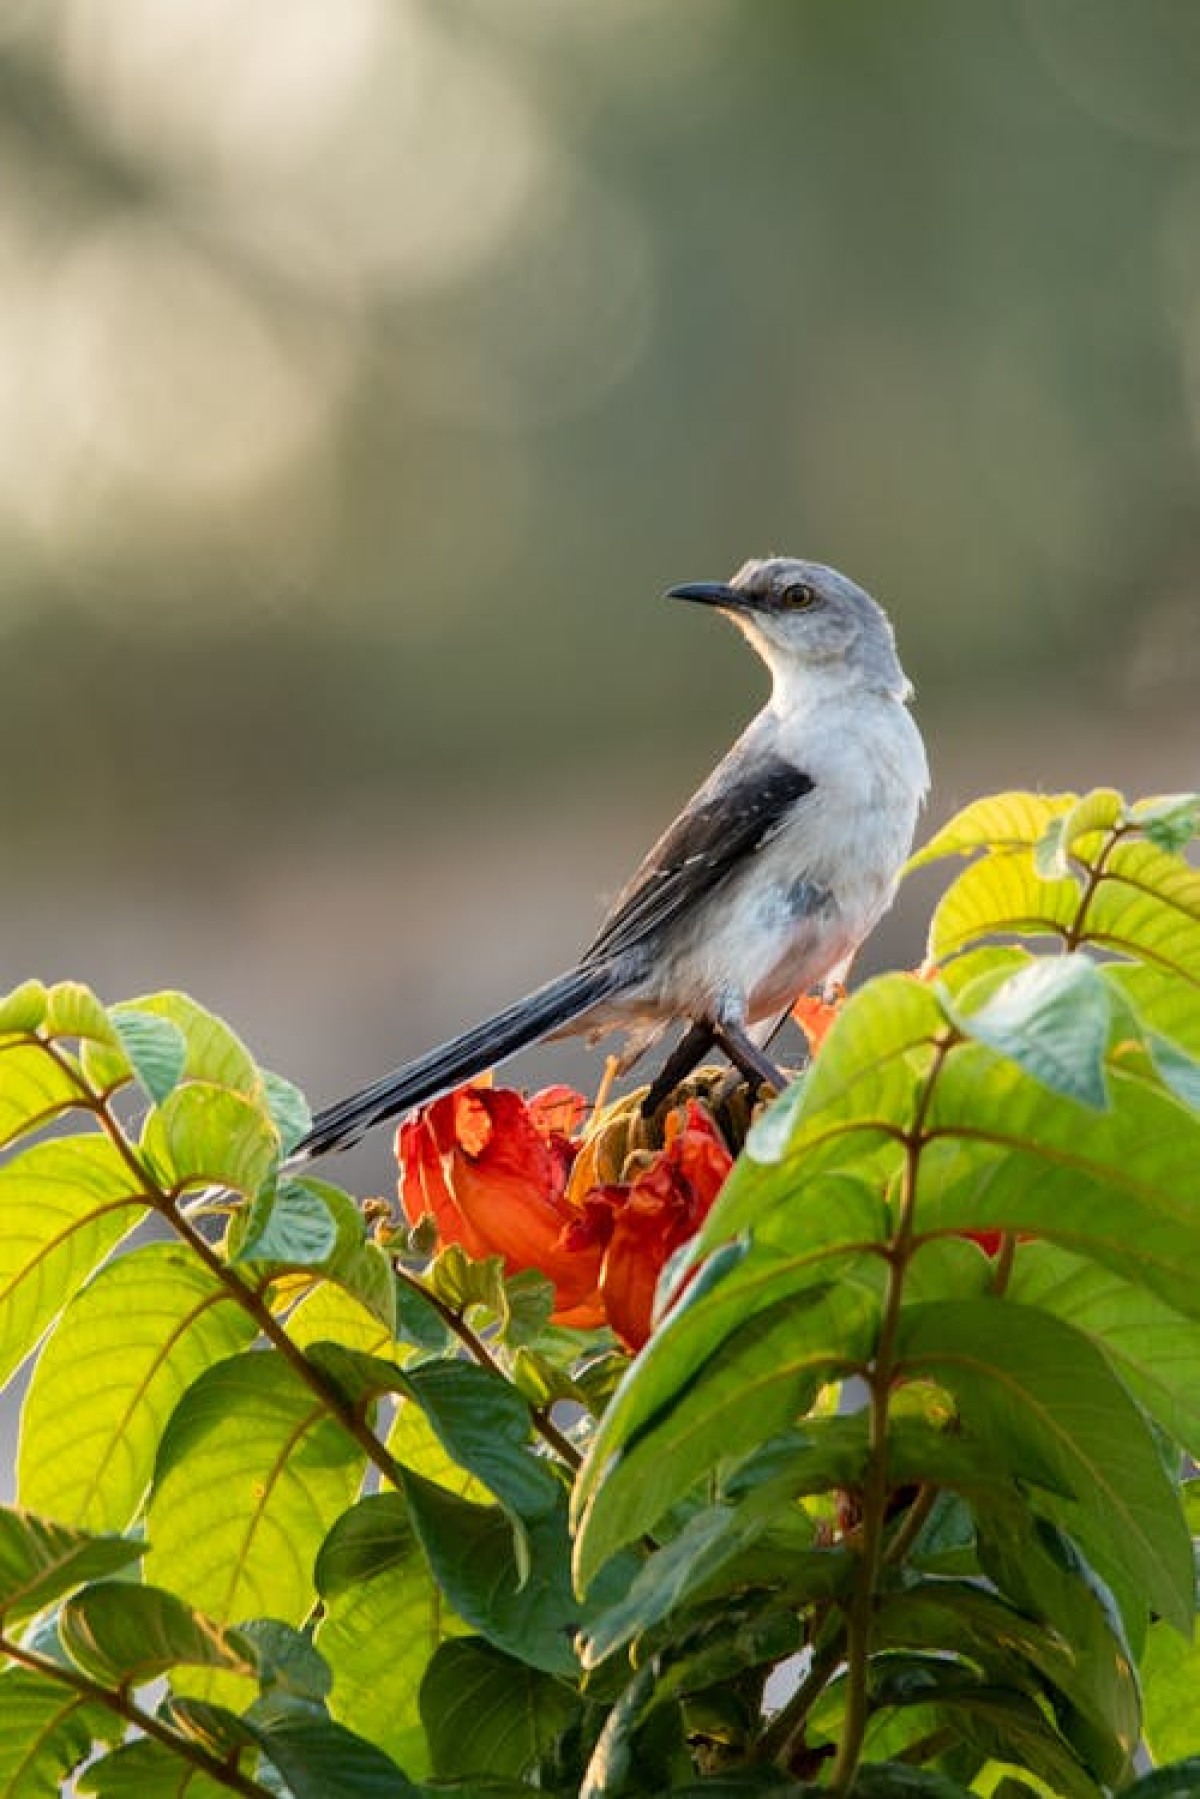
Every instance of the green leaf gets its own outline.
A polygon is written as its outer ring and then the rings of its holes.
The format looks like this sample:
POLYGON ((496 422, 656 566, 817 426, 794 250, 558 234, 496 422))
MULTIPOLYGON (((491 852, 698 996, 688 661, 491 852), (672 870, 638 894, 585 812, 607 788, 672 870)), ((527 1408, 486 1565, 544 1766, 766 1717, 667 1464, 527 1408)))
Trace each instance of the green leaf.
POLYGON ((353 1408, 392 1392, 401 1376, 401 1368, 387 1355, 368 1355, 336 1343, 314 1343, 307 1350, 307 1360, 324 1378, 325 1384, 353 1408))
POLYGON ((282 1152, 285 1156, 291 1153, 309 1132, 312 1122, 312 1114, 306 1098, 299 1088, 282 1076, 264 1069, 260 1074, 268 1110, 279 1134, 282 1152))
POLYGON ((231 1089, 257 1101, 262 1095, 262 1078, 249 1052, 229 1027, 187 995, 176 991, 164 991, 134 999, 119 1009, 163 1018, 180 1030, 186 1045, 184 1078, 231 1089))
POLYGON ((118 1042, 115 1029, 102 1003, 90 988, 80 982, 64 981, 55 984, 47 990, 47 1005, 42 1034, 50 1037, 76 1039, 83 1043, 91 1042, 114 1045, 118 1042))
POLYGON ((534 1269, 507 1275, 503 1259, 499 1255, 473 1259, 457 1243, 442 1247, 424 1274, 424 1283, 441 1301, 460 1314, 477 1305, 498 1322, 500 1340, 514 1346, 534 1340, 545 1327, 554 1307, 554 1285, 534 1269))
POLYGON ((905 1302, 911 1304, 950 1298, 980 1297, 991 1290, 994 1264, 975 1242, 960 1236, 930 1237, 920 1244, 909 1264, 905 1286, 905 1302))
POLYGON ((49 1799, 69 1789, 68 1777, 92 1751, 95 1742, 110 1743, 122 1736, 125 1725, 111 1711, 48 1677, 15 1668, 0 1675, 0 1794, 5 1799, 49 1799))
POLYGON ((753 1594, 728 1603, 723 1612, 687 1631, 679 1620, 682 1637, 664 1657, 665 1678, 659 1681, 657 1703, 670 1693, 706 1705, 723 1693, 729 1698, 732 1685, 742 1681, 749 1670, 782 1663, 805 1648, 805 1626, 790 1603, 773 1595, 753 1594))
POLYGON ((959 1493, 948 1490, 938 1494, 928 1517, 908 1555, 908 1564, 911 1568, 946 1575, 967 1575, 977 1572, 975 1515, 959 1493))
POLYGON ((386 1254, 379 1245, 368 1239, 366 1222, 361 1206, 344 1191, 331 1183, 311 1177, 287 1177, 281 1180, 274 1192, 265 1189, 251 1205, 243 1236, 237 1228, 231 1233, 234 1262, 253 1263, 262 1273, 289 1268, 317 1268, 367 1306, 386 1327, 389 1339, 396 1322, 396 1279, 386 1254))
POLYGON ((946 1032, 946 1015, 938 995, 929 984, 911 975, 891 974, 869 981, 846 1002, 804 1081, 769 1108, 750 1133, 744 1156, 727 1182, 704 1228, 703 1241, 708 1246, 755 1222, 759 1212, 749 1183, 753 1163, 785 1164, 772 1186, 762 1190, 786 1204, 786 1196, 795 1192, 799 1157, 834 1132, 838 1121, 853 1116, 865 1132, 881 1117, 887 1122, 912 1082, 912 1057, 946 1032))
MULTIPOLYGON (((1140 1667, 1144 1692, 1146 1745, 1154 1759, 1159 1763, 1190 1755, 1200 1742, 1200 1644, 1186 1639, 1162 1622, 1151 1625, 1140 1667)), ((1200 1791, 1200 1784, 1191 1791, 1200 1791)))
POLYGON ((898 1340, 898 1373, 929 1375, 955 1395, 965 1431, 988 1439, 1006 1455, 1013 1471, 1048 1488, 1073 1494, 1071 1500, 1048 1498, 1040 1505, 1075 1535, 1106 1577, 1115 1569, 1144 1592, 1150 1604, 1185 1632, 1191 1628, 1193 1579, 1191 1545, 1176 1490, 1165 1472, 1145 1421, 1090 1340, 1050 1314, 1006 1301, 985 1299, 923 1305, 902 1311, 898 1340))
POLYGON ((638 1572, 627 1593, 595 1618, 583 1637, 580 1656, 586 1668, 593 1667, 638 1634, 654 1626, 687 1603, 694 1590, 717 1575, 766 1530, 769 1521, 747 1507, 711 1506, 692 1514, 679 1534, 653 1553, 638 1572))
POLYGON ((187 1056, 187 1045, 182 1031, 170 1020, 132 1007, 116 1006, 110 1013, 111 1022, 138 1081, 154 1102, 161 1104, 182 1078, 187 1056))
POLYGON ((454 1338, 445 1320, 418 1281, 398 1274, 393 1281, 396 1307, 395 1332, 401 1342, 435 1354, 443 1354, 453 1346, 454 1338))
POLYGON ((1113 994, 1099 970, 1085 956, 1077 955, 1033 962, 1008 979, 978 1010, 954 1015, 963 1032, 1017 1064, 1047 1088, 1097 1110, 1108 1105, 1105 1059, 1113 1022, 1113 994))
POLYGON ((144 1544, 115 1536, 93 1536, 6 1506, 0 1509, 0 1614, 9 1626, 37 1613, 75 1587, 129 1565, 143 1555, 144 1544))
MULTIPOLYGON (((1142 961, 1112 961, 1105 964, 1105 976, 1131 1006, 1140 1024, 1139 1041, 1134 1047, 1139 1054, 1148 1054, 1159 1079, 1174 1090, 1184 1103, 1196 1109, 1195 1078, 1187 1069, 1187 1061, 1194 1063, 1200 1056, 1200 1007, 1197 1003, 1197 987, 1192 981, 1180 979, 1174 968, 1160 966, 1155 957, 1142 961)), ((1118 1061, 1123 1059, 1123 1049, 1116 1051, 1118 1061)))
POLYGON ((528 1405, 508 1382, 479 1367, 462 1361, 443 1359, 416 1365, 399 1376, 395 1387, 421 1408, 452 1461, 482 1482, 504 1507, 522 1519, 534 1518, 557 1508, 563 1489, 543 1458, 534 1455, 530 1447, 531 1419, 528 1405))
MULTIPOLYGON (((300 1178, 288 1176, 280 1185, 280 1191, 295 1198, 302 1213, 312 1199, 333 1222, 336 1238, 322 1261, 308 1266, 319 1266, 322 1272, 363 1303, 386 1327, 389 1340, 395 1330, 397 1314, 397 1281, 388 1256, 379 1244, 368 1238, 366 1219, 361 1205, 340 1187, 311 1176, 300 1178)), ((251 1218, 265 1214, 270 1195, 264 1194, 251 1212, 251 1218)), ((271 1266, 269 1260, 259 1264, 265 1269, 271 1266)))
POLYGON ((691 1280, 612 1397, 576 1489, 577 1515, 586 1522, 579 1563, 581 1579, 602 1560, 608 1527, 599 1525, 606 1509, 641 1494, 635 1513, 611 1520, 617 1531, 640 1534, 722 1453, 736 1454, 804 1410, 817 1384, 831 1370, 862 1358, 873 1337, 877 1305, 866 1253, 886 1240, 892 1225, 884 1197, 885 1161, 875 1167, 875 1150, 897 1167, 902 1156, 892 1127, 884 1134, 874 1121, 890 1109, 906 1120, 911 1109, 914 1051, 932 1056, 932 1039, 946 1024, 940 1005, 927 986, 904 976, 869 983, 846 1007, 806 1080, 799 1101, 786 1099, 767 1113, 768 1132, 757 1127, 695 1244, 691 1280), (770 1398, 763 1415, 744 1403, 743 1379, 770 1398), (862 1108, 861 1141, 844 1122, 850 1108, 862 1108), (675 1462, 674 1455, 693 1430, 692 1462, 675 1462), (630 1454, 648 1432, 648 1449, 635 1467, 630 1454), (719 1396, 726 1412, 709 1418, 710 1402, 719 1396), (609 1465, 619 1453, 623 1461, 615 1483, 609 1465))
POLYGON ((237 1628, 237 1638, 252 1650, 258 1667, 258 1676, 264 1691, 277 1691, 305 1700, 324 1703, 332 1686, 331 1670, 304 1630, 296 1630, 277 1619, 261 1618, 242 1621, 237 1628))
POLYGON ((91 1529, 124 1529, 138 1514, 152 1475, 158 1443, 170 1414, 185 1390, 204 1369, 247 1345, 255 1334, 254 1324, 222 1285, 186 1251, 173 1244, 151 1244, 113 1260, 71 1301, 38 1358, 22 1411, 18 1488, 25 1505, 91 1529))
POLYGON ((1194 1170, 1200 1160, 1200 1120, 1151 1083, 1114 1069, 1110 1073, 1111 1107, 1089 1116, 1083 1131, 1079 1112, 981 1044, 961 1044, 945 1056, 928 1109, 917 1191, 917 1232, 995 1228, 1036 1232, 1140 1282, 1189 1315, 1200 1313, 1200 1293, 1190 1272, 1200 1255, 1200 1211, 1190 1200, 1194 1170))
POLYGON ((287 1320, 288 1335, 302 1348, 323 1341, 334 1342, 370 1355, 391 1354, 402 1356, 406 1351, 393 1343, 391 1333, 383 1322, 359 1300, 330 1280, 322 1280, 295 1305, 287 1320))
POLYGON ((579 1667, 572 1643, 590 1616, 627 1586, 637 1562, 628 1557, 616 1560, 597 1583, 585 1606, 572 1590, 565 1496, 554 1511, 526 1522, 529 1553, 528 1572, 524 1579, 515 1553, 511 1523, 501 1508, 477 1506, 406 1470, 403 1486, 414 1528, 437 1581, 460 1617, 497 1647, 550 1674, 576 1675, 579 1667))
MULTIPOLYGON (((852 1799, 971 1799, 970 1791, 936 1771, 912 1767, 899 1761, 860 1767, 852 1789, 852 1799)), ((813 1789, 814 1794, 827 1792, 827 1788, 813 1789)))
POLYGON ((0 998, 0 1039, 9 1035, 28 1036, 36 1031, 45 1018, 49 995, 44 984, 31 978, 0 998))
POLYGON ((363 1452, 329 1413, 327 1406, 275 1353, 250 1352, 227 1359, 206 1371, 186 1392, 172 1416, 162 1440, 148 1514, 147 1578, 170 1588, 223 1625, 263 1614, 296 1624, 307 1614, 314 1597, 311 1565, 332 1522, 355 1498, 364 1464, 363 1452))
POLYGON ((257 1739, 244 1719, 224 1706, 207 1701, 170 1694, 164 1703, 160 1714, 163 1720, 185 1737, 219 1758, 232 1758, 243 1751, 258 1749, 257 1739))
POLYGON ((0 1149, 21 1136, 42 1126, 79 1104, 83 1096, 73 1061, 64 1053, 61 1062, 41 1044, 15 1039, 0 1043, 0 1149))
MULTIPOLYGON (((1196 992, 1200 987, 1200 874, 1179 858, 1142 839, 1128 836, 1106 841, 1101 856, 1099 844, 1090 862, 1083 856, 1088 875, 1083 891, 1074 878, 1041 879, 1030 855, 1023 851, 989 854, 963 872, 944 895, 931 924, 930 952, 940 963, 983 940, 997 936, 1050 937, 1073 949, 1090 943, 1104 951, 1152 964, 1160 977, 1169 977, 1196 992)), ((1088 847, 1086 838, 1073 846, 1077 857, 1088 847)))
POLYGON ((1104 861, 1103 877, 1092 894, 1085 917, 1085 929, 1081 940, 1132 958, 1152 960, 1195 988, 1200 984, 1200 874, 1181 858, 1159 849, 1149 842, 1128 838, 1118 843, 1104 861))
MULTIPOLYGON (((285 1782, 290 1799, 406 1799, 419 1794, 392 1761, 373 1744, 331 1720, 322 1707, 273 1692, 257 1702, 242 1716, 209 1702, 171 1699, 165 1709, 166 1720, 217 1758, 229 1759, 249 1748, 261 1750, 285 1782)), ((277 1790, 268 1770, 264 1769, 259 1778, 277 1790)))
POLYGON ((614 1552, 647 1532, 711 1468, 781 1430, 808 1409, 820 1384, 848 1365, 864 1361, 873 1344, 879 1307, 877 1291, 855 1279, 855 1263, 839 1267, 839 1285, 798 1285, 795 1271, 772 1253, 754 1262, 766 1290, 783 1292, 764 1310, 755 1311, 753 1286, 739 1282, 737 1293, 747 1317, 714 1346, 704 1342, 703 1360, 688 1355, 687 1322, 700 1308, 669 1316, 627 1378, 597 1432, 576 1485, 579 1525, 576 1546, 576 1577, 583 1590, 614 1552), (650 1411, 638 1389, 642 1378, 662 1397, 661 1409, 650 1411))
POLYGON ((1126 809, 1125 818, 1137 826, 1156 847, 1170 853, 1177 853, 1200 834, 1200 794, 1184 793, 1137 801, 1126 809))
POLYGON ((769 1443, 727 1472, 717 1489, 720 1502, 693 1512, 676 1535, 650 1554, 616 1602, 594 1615, 581 1633, 579 1648, 584 1667, 592 1668, 630 1640, 665 1623, 669 1629, 686 1630, 687 1608, 761 1584, 794 1602, 841 1597, 852 1573, 852 1558, 842 1549, 814 1549, 815 1527, 806 1512, 791 1500, 814 1484, 816 1465, 827 1465, 819 1424, 830 1423, 842 1440, 834 1455, 840 1466, 851 1460, 857 1472, 865 1461, 866 1431, 856 1430, 852 1438, 836 1430, 845 1420, 813 1421, 769 1443))
POLYGON ((465 1629, 433 1579, 409 1521, 407 1504, 399 1493, 391 1492, 364 1498, 338 1519, 322 1546, 316 1562, 316 1583, 325 1605, 315 1640, 334 1677, 329 1710, 345 1725, 371 1739, 414 1777, 429 1772, 429 1750, 418 1707, 419 1686, 432 1649, 465 1629))
POLYGON ((230 1789, 227 1782, 210 1777, 180 1753, 157 1741, 142 1739, 122 1746, 82 1770, 76 1784, 76 1791, 101 1799, 226 1799, 230 1789))
POLYGON ((1060 945, 1069 940, 1079 918, 1081 895, 1076 879, 1068 875, 1048 880, 1039 876, 1029 851, 990 854, 964 869, 941 899, 931 922, 928 943, 929 956, 939 965, 984 941, 998 937, 1047 938, 1060 945))
POLYGON ((1146 1040, 1156 1073, 1173 1095, 1193 1111, 1200 1112, 1200 1062, 1166 1038, 1151 1033, 1146 1040))
POLYGON ((420 1708, 431 1749, 434 1773, 441 1777, 482 1774, 521 1776, 532 1770, 579 1711, 579 1699, 569 1687, 477 1638, 466 1637, 445 1643, 434 1653, 421 1684, 420 1708))
POLYGON ((96 1135, 38 1143, 0 1169, 0 1382, 6 1381, 68 1298, 114 1246, 145 1217, 146 1203, 137 1180, 106 1138, 96 1135))
POLYGON ((1141 1728, 1136 1675, 1109 1633, 1087 1647, 1099 1650, 1081 1667, 1078 1645, 1004 1600, 969 1582, 938 1579, 918 1582, 884 1599, 878 1613, 875 1642, 878 1647, 927 1649, 936 1653, 960 1655, 980 1668, 996 1685, 1024 1686, 1032 1670, 1069 1705, 1056 1704, 1061 1729, 1087 1764, 1109 1784, 1119 1784, 1129 1775, 1141 1728), (1067 1712, 1073 1706, 1086 1716, 1087 1726, 1077 1741, 1067 1712))
POLYGON ((579 1799, 613 1799, 629 1790, 631 1784, 651 1794, 664 1794, 675 1787, 675 1776, 684 1771, 690 1773, 694 1764, 684 1748, 682 1707, 676 1702, 658 1703, 658 1670, 652 1664, 638 1669, 606 1717, 579 1789, 579 1799))
POLYGON ((979 1679, 970 1669, 948 1657, 887 1654, 875 1659, 872 1670, 872 1700, 875 1705, 932 1707, 951 1724, 960 1738, 991 1758, 1012 1762, 1046 1781, 1061 1799, 1101 1799, 1101 1789, 1032 1698, 1023 1693, 979 1679))
POLYGON ((284 1267, 322 1266, 328 1262, 339 1244, 338 1224, 320 1191, 311 1184, 285 1178, 274 1191, 262 1193, 251 1208, 244 1239, 231 1259, 236 1262, 259 1262, 284 1267))
POLYGON ((243 1721, 285 1780, 294 1799, 420 1799, 419 1791, 381 1749, 334 1721, 317 1708, 273 1694, 254 1705, 243 1721))
POLYGON ((1055 1314, 1096 1342, 1133 1396, 1192 1457, 1200 1457, 1200 1322, 1184 1317, 1154 1294, 1111 1271, 1049 1243, 1034 1242, 1019 1246, 1007 1298, 1055 1314))
POLYGON ((232 1090, 192 1079, 169 1094, 164 1103, 149 1114, 141 1144, 163 1186, 174 1196, 195 1186, 219 1185, 253 1198, 279 1159, 279 1139, 275 1127, 259 1105, 232 1090))
POLYGON ((389 1452, 406 1467, 457 1494, 480 1504, 490 1504, 494 1496, 484 1483, 455 1460, 434 1428, 427 1414, 415 1402, 406 1400, 398 1405, 387 1441, 389 1452))
POLYGON ((1078 853, 1090 862, 1086 849, 1077 849, 1086 839, 1099 838, 1098 844, 1088 846, 1094 855, 1113 828, 1121 823, 1124 815, 1124 803, 1120 794, 1113 789, 1097 789, 1079 799, 1068 811, 1053 819, 1034 847, 1034 861, 1038 874, 1048 879, 1073 873, 1072 856, 1078 853))
MULTIPOLYGON (((690 1783, 671 1785, 671 1799, 760 1799, 817 1799, 829 1790, 806 1782, 796 1782, 776 1770, 749 1767, 735 1768, 690 1783)), ((939 1789, 898 1787, 894 1790, 897 1795, 919 1792, 931 1799, 971 1799, 965 1790, 947 1785, 939 1789)), ((877 1788, 879 1799, 887 1799, 887 1795, 877 1788)), ((861 1789, 855 1788, 855 1799, 861 1789)))
POLYGON ((926 845, 909 860, 908 872, 950 854, 968 855, 984 849, 1031 847, 1040 840, 1053 819, 1067 813, 1078 799, 1071 793, 1049 796, 1028 792, 1013 791, 978 799, 963 809, 944 825, 926 845))
POLYGON ((1115 1736, 1121 1755, 1131 1755, 1140 1731, 1139 1693, 1133 1658, 1113 1595, 1085 1561, 1072 1541, 1047 1520, 1036 1518, 1022 1508, 1008 1507, 979 1513, 977 1544, 980 1569, 1023 1615, 1045 1621, 1069 1662, 1069 1668, 1046 1671, 1096 1733, 1115 1736))
POLYGON ((1200 1756, 1191 1756, 1146 1775, 1125 1790, 1125 1799, 1195 1799, 1200 1789, 1200 1756))
POLYGON ((58 1628, 63 1647, 83 1671, 107 1685, 140 1685, 181 1664, 227 1669, 254 1678, 258 1662, 235 1632, 225 1632, 193 1610, 170 1591, 123 1582, 99 1582, 85 1588, 64 1604, 58 1628))
POLYGON ((564 1503, 556 1513, 533 1520, 527 1527, 529 1550, 526 1566, 517 1561, 511 1521, 500 1507, 475 1505, 406 1470, 403 1489, 417 1537, 437 1581, 459 1616, 493 1643, 545 1672, 572 1675, 578 1668, 571 1645, 583 1610, 571 1589, 564 1503))

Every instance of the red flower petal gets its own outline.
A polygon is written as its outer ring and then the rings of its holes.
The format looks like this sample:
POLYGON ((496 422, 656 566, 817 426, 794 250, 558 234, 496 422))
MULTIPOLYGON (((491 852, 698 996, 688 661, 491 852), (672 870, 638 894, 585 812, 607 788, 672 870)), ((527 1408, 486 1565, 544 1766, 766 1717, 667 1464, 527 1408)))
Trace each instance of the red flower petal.
MULTIPOLYGON (((650 1335, 658 1276, 669 1257, 698 1231, 732 1167, 732 1159, 712 1119, 693 1101, 668 1120, 665 1146, 628 1187, 625 1203, 615 1211, 599 1284, 610 1323, 628 1345, 639 1349, 650 1335)), ((621 1189, 602 1189, 605 1200, 612 1204, 621 1189)))
POLYGON ((460 1243, 473 1257, 500 1255, 511 1273, 530 1268, 541 1270, 557 1284, 560 1309, 578 1305, 595 1291, 600 1265, 600 1244, 573 1251, 563 1239, 576 1214, 563 1195, 575 1146, 557 1130, 556 1121, 578 1109, 562 1088, 534 1111, 516 1091, 471 1085, 438 1099, 401 1128, 399 1143, 402 1159, 401 1196, 409 1218, 432 1212, 442 1241, 460 1243))

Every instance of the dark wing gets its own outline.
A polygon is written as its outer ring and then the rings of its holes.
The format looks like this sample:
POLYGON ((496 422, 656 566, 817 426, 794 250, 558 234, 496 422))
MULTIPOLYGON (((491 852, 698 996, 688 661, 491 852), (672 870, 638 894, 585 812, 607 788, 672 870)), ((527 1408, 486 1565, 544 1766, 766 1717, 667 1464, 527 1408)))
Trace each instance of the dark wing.
POLYGON ((785 759, 769 757, 747 768, 745 775, 713 794, 711 781, 703 787, 650 852, 617 899, 583 958, 590 963, 629 950, 671 924, 713 892, 780 828, 796 802, 814 789, 813 779, 785 759))

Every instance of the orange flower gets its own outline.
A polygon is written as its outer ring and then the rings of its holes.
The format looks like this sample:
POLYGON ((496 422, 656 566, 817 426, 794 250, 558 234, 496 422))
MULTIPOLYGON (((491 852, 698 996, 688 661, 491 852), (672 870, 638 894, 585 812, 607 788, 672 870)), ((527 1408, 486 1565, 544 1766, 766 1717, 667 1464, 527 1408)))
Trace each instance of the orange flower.
POLYGON ((501 1255, 510 1273, 532 1268, 542 1271, 556 1284, 559 1320, 591 1325, 603 1322, 603 1308, 597 1294, 601 1254, 598 1243, 588 1254, 564 1244, 564 1232, 579 1216, 564 1194, 577 1146, 569 1134, 587 1110, 584 1098, 563 1087, 551 1088, 527 1101, 516 1091, 471 1085, 441 1097, 401 1125, 395 1142, 401 1166, 400 1197, 410 1223, 432 1214, 442 1244, 457 1243, 473 1258, 501 1255))
POLYGON ((604 1247, 599 1286, 609 1324, 635 1351, 649 1339, 657 1280, 670 1256, 700 1229, 734 1162, 711 1117, 693 1100, 667 1117, 664 1148, 649 1155, 631 1180, 593 1188, 583 1199, 584 1220, 575 1235, 577 1240, 602 1240, 604 1247))
MULTIPOLYGON (((638 1148, 626 1157, 620 1181, 584 1185, 596 1162, 588 1136, 575 1136, 587 1107, 581 1096, 559 1086, 526 1099, 512 1090, 470 1085, 438 1099, 403 1124, 397 1134, 402 1204, 411 1223, 432 1215, 442 1244, 457 1243, 473 1258, 500 1255, 510 1273, 535 1268, 555 1282, 557 1322, 588 1328, 608 1322, 631 1348, 638 1349, 649 1337, 656 1282, 669 1256, 698 1230, 732 1167, 732 1157, 712 1117, 694 1098, 668 1115, 661 1149, 638 1148), (583 1180, 568 1184, 577 1156, 583 1180)), ((596 1128, 610 1134, 614 1123, 607 1113, 596 1128)))
POLYGON ((836 1020, 841 1006, 845 998, 845 992, 842 988, 833 1001, 813 995, 801 995, 792 1006, 792 1017, 799 1026, 807 1041, 810 1056, 815 1056, 836 1020))

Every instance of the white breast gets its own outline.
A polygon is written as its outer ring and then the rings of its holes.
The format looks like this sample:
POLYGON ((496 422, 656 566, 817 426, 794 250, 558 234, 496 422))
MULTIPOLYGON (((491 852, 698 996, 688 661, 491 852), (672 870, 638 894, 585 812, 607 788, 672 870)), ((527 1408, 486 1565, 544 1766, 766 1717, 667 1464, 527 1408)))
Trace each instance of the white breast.
POLYGON ((803 992, 818 986, 853 953, 890 903, 911 843, 929 777, 921 738, 905 706, 884 696, 865 694, 849 715, 844 702, 829 721, 808 713, 798 743, 779 737, 779 748, 813 776, 814 788, 796 806, 790 823, 761 847, 745 870, 705 905, 681 945, 669 981, 676 1001, 686 991, 689 1012, 713 1009, 751 1022, 780 1012, 803 992))

